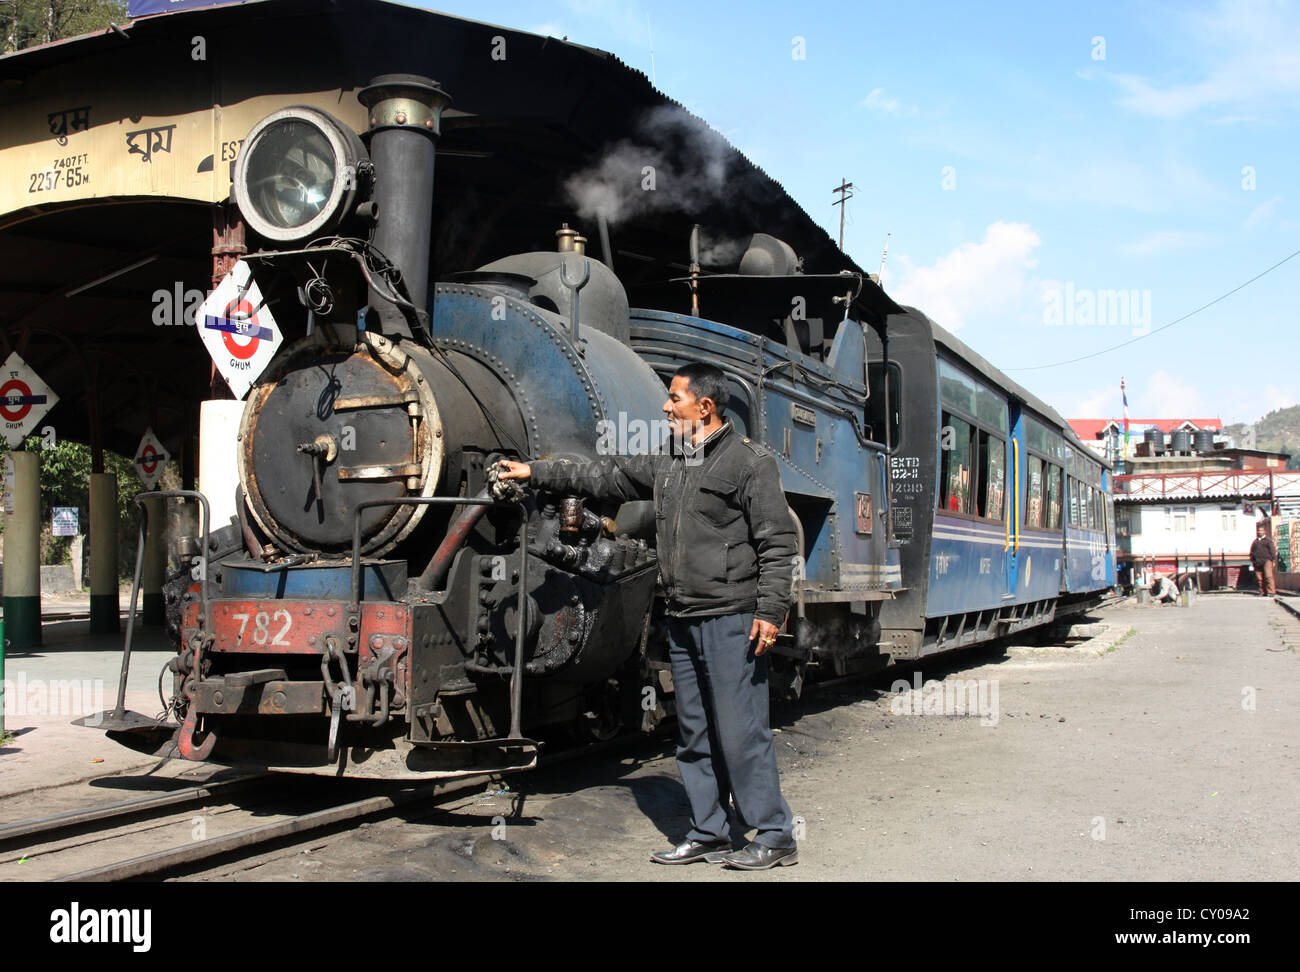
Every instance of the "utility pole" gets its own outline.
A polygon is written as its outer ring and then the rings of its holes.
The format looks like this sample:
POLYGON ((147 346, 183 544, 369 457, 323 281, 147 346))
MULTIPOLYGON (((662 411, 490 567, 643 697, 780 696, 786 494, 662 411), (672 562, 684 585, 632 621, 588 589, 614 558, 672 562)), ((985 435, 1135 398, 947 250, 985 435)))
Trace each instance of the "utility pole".
POLYGON ((854 195, 851 191, 855 188, 852 183, 848 183, 846 179, 842 179, 841 185, 832 191, 840 194, 841 198, 832 204, 841 207, 840 218, 839 243, 839 247, 843 252, 844 215, 846 202, 854 195))

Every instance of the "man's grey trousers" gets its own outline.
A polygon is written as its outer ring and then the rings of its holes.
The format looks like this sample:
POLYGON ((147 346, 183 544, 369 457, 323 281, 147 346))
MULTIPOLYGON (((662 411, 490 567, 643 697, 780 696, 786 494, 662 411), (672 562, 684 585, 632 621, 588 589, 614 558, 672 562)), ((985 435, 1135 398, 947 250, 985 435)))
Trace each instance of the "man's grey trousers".
POLYGON ((722 843, 732 838, 725 806, 729 793, 742 827, 758 829, 754 841, 771 848, 794 847, 792 814, 781 793, 769 719, 768 657, 754 655, 754 646, 747 641, 753 618, 752 613, 690 619, 668 618, 668 631, 679 728, 678 767, 691 805, 693 826, 687 840, 722 843))

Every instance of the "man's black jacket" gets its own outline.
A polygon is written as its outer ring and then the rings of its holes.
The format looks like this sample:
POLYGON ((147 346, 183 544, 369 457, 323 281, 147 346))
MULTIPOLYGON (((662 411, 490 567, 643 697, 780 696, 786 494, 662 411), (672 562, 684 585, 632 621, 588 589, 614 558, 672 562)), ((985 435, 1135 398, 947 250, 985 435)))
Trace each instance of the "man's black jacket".
POLYGON ((765 449, 736 433, 729 420, 690 456, 667 454, 610 457, 589 462, 539 461, 530 463, 533 485, 552 490, 625 501, 655 499, 657 548, 668 613, 680 617, 700 617, 753 612, 757 618, 781 626, 790 610, 796 535, 775 459, 765 449))
POLYGON ((1250 555, 1253 566, 1261 568, 1267 563, 1277 560, 1277 551, 1273 539, 1267 535, 1255 540, 1252 544, 1250 555))

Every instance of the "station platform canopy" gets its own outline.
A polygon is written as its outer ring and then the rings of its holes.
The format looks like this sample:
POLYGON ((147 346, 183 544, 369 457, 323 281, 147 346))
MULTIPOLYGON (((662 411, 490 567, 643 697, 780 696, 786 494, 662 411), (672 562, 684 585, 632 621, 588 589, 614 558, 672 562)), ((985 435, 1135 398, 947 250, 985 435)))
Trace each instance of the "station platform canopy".
MULTIPOLYGON (((132 21, 117 28, 0 57, 0 335, 4 356, 16 348, 61 397, 51 419, 63 437, 90 441, 97 408, 101 444, 129 455, 149 424, 175 455, 186 456, 197 437, 198 403, 214 395, 208 357, 191 328, 156 324, 162 293, 181 297, 213 287, 214 223, 229 195, 232 170, 243 137, 256 121, 280 107, 302 103, 327 110, 360 132, 367 123, 355 93, 380 74, 409 73, 435 78, 451 98, 438 148, 431 275, 438 280, 517 252, 551 248, 565 221, 592 240, 587 252, 599 255, 596 210, 608 212, 614 264, 633 305, 686 312, 690 297, 682 283, 692 225, 703 227, 706 271, 732 272, 752 232, 770 233, 793 246, 809 274, 864 273, 779 185, 715 132, 614 55, 565 41, 377 0, 258 0, 224 3, 135 0, 132 21), (626 193, 619 166, 654 167, 654 191, 626 193)), ((893 303, 869 282, 862 300, 887 313, 893 303)))

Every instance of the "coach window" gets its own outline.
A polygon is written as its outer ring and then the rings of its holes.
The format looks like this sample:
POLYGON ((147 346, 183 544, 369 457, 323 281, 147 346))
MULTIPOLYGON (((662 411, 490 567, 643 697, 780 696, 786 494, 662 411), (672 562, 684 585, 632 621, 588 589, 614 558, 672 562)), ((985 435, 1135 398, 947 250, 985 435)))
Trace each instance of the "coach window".
POLYGON ((983 473, 980 479, 979 516, 1002 520, 1006 478, 1006 445, 1003 440, 980 430, 979 434, 980 450, 980 467, 983 473))
POLYGON ((942 412, 941 444, 942 459, 940 508, 952 512, 972 514, 973 476, 973 429, 971 425, 947 412, 942 412))
POLYGON ((1049 464, 1046 468, 1047 488, 1047 528, 1053 530, 1060 530, 1062 525, 1062 501, 1061 497, 1062 485, 1062 472, 1061 467, 1049 464))
POLYGON ((1025 521, 1026 526, 1043 527, 1043 462, 1039 457, 1031 455, 1028 458, 1028 472, 1027 499, 1025 521))
MULTIPOLYGON (((868 433, 873 440, 881 443, 885 442, 885 391, 882 374, 883 367, 881 362, 873 362, 868 365, 868 413, 870 425, 868 433)), ((901 409, 901 376, 898 364, 891 361, 889 365, 889 440, 891 451, 897 451, 900 441, 901 409)))

